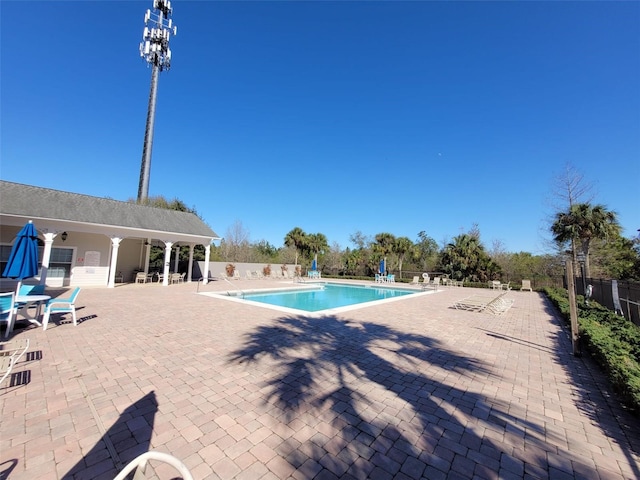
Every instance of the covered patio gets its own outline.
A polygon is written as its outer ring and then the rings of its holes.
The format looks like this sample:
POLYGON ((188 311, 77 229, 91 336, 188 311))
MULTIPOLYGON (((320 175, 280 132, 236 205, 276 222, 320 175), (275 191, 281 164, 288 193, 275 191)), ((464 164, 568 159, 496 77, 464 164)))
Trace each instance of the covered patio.
MULTIPOLYGON (((163 285, 169 285, 170 271, 177 272, 181 248, 189 248, 189 258, 185 281, 191 281, 195 245, 203 245, 205 253, 205 265, 209 264, 210 244, 221 238, 194 213, 162 209, 131 203, 4 181, 0 181, 0 267, 5 261, 15 235, 26 222, 32 221, 37 229, 41 246, 41 266, 37 281, 48 286, 105 286, 113 288, 117 280, 133 281, 133 271, 149 272, 149 259, 152 244, 164 248, 163 285)), ((1 287, 5 289, 11 286, 12 280, 3 278, 1 287)))

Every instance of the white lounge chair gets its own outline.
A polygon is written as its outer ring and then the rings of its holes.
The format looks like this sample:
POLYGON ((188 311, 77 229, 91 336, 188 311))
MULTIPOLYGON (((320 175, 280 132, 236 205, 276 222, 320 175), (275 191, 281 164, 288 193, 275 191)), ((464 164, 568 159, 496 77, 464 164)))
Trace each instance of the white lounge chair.
POLYGON ((532 289, 530 280, 524 280, 523 278, 522 283, 522 284, 520 288, 520 291, 527 290, 531 292, 532 292, 532 289))
POLYGON ((453 306, 455 309, 489 313, 495 315, 501 315, 509 309, 513 303, 513 300, 504 298, 507 292, 501 294, 496 296, 475 295, 456 301, 453 306))
POLYGON ((20 339, 7 342, 0 343, 0 385, 12 372, 13 368, 20 358, 25 354, 29 347, 29 339, 20 339))
MULTIPOLYGON (((126 465, 122 471, 113 480, 124 480, 130 478, 130 474, 135 472, 133 478, 142 480, 147 477, 144 475, 148 464, 152 461, 160 462, 169 465, 179 472, 180 476, 183 480, 195 480, 185 464, 173 456, 162 452, 149 451, 139 456, 126 465)), ((158 478, 152 471, 150 478, 158 478)))
POLYGON ((419 284, 419 276, 413 276, 413 278, 411 282, 410 283, 411 285, 415 285, 419 284))

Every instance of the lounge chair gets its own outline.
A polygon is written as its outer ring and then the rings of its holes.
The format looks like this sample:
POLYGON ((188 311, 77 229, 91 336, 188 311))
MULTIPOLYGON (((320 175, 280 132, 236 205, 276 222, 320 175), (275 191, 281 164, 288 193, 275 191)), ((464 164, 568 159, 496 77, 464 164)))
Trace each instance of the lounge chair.
POLYGON ((455 302, 453 306, 455 309, 489 313, 495 315, 501 315, 509 309, 513 303, 513 300, 504 298, 507 292, 505 292, 493 297, 482 295, 474 295, 455 302))
POLYGON ((9 336, 9 334, 13 329, 13 324, 14 324, 17 312, 17 309, 15 301, 15 292, 12 291, 7 293, 0 293, 0 322, 7 324, 5 332, 5 338, 9 336))
POLYGON ((48 300, 45 306, 43 322, 42 323, 44 332, 47 328, 49 320, 51 314, 67 313, 71 312, 74 326, 77 326, 77 319, 76 315, 75 302, 80 291, 80 287, 76 287, 68 298, 55 298, 48 300))
POLYGON ((531 292, 532 292, 532 289, 530 280, 524 280, 523 278, 522 283, 522 284, 520 288, 520 291, 527 290, 531 292))
POLYGON ((10 375, 15 365, 24 354, 25 354, 29 347, 30 339, 20 339, 7 342, 0 343, 0 384, 10 375))
POLYGON ((410 283, 411 285, 415 285, 419 284, 419 276, 413 276, 413 280, 410 283))
POLYGON ((423 289, 432 288, 437 291, 440 284, 441 278, 439 277, 434 277, 433 279, 429 280, 429 276, 427 274, 427 276, 423 278, 423 282, 421 285, 423 289))
MULTIPOLYGON (((185 464, 173 456, 165 453, 150 451, 137 457, 124 467, 124 468, 113 480, 124 480, 130 478, 131 473, 134 473, 133 479, 144 480, 146 468, 150 461, 155 461, 167 464, 179 472, 179 476, 184 480, 195 480, 185 464)), ((157 478, 152 472, 150 477, 157 478)))

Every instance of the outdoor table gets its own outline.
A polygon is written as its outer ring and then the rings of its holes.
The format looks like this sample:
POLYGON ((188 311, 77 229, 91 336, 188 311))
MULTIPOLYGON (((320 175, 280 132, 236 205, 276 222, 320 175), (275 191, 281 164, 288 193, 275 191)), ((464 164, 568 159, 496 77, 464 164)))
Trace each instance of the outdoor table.
POLYGON ((42 326, 38 319, 41 315, 42 305, 52 298, 48 295, 22 295, 15 298, 16 304, 21 304, 19 311, 21 311, 24 318, 29 322, 38 326, 42 326), (29 315, 29 307, 33 305, 37 307, 34 315, 29 315))

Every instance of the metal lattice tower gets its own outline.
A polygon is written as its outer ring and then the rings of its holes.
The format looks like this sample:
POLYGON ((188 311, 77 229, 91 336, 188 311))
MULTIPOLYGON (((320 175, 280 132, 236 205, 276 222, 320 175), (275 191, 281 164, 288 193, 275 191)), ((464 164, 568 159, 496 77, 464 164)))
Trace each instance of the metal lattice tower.
POLYGON ((172 13, 171 2, 167 0, 153 0, 153 10, 147 10, 145 14, 145 26, 143 32, 143 40, 140 44, 140 55, 152 69, 152 73, 145 133, 139 184, 137 201, 140 202, 148 199, 151 160, 157 92, 158 76, 159 72, 170 68, 171 58, 171 51, 169 47, 170 38, 178 33, 170 17, 172 13))

